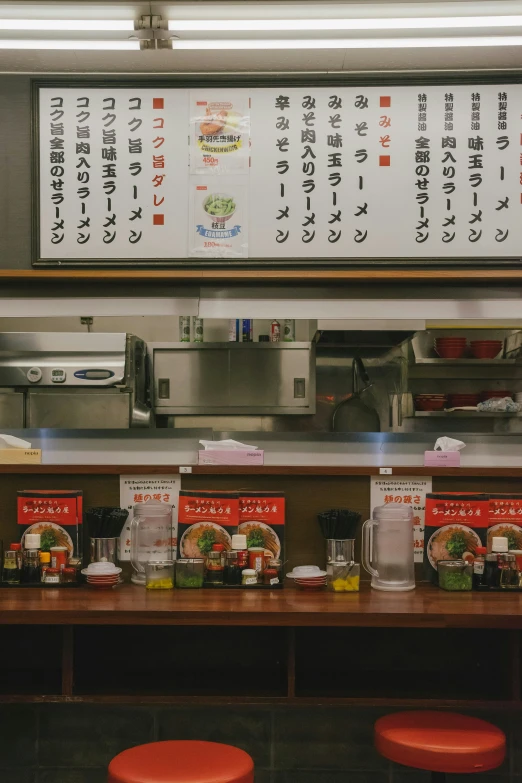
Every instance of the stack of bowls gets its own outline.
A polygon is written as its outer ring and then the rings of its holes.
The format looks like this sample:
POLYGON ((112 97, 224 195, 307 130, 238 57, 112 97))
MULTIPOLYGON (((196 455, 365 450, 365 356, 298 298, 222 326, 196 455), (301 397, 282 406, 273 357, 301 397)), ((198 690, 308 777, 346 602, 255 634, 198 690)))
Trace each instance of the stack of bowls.
POLYGON ((480 400, 480 395, 477 393, 458 393, 454 394, 450 394, 448 398, 448 403, 450 408, 455 408, 476 407, 480 400))
POLYGON ((481 359, 496 359, 503 349, 503 341, 499 340, 477 340, 470 342, 471 352, 474 358, 481 359))
POLYGON ((443 410, 447 401, 447 396, 443 394, 420 394, 415 396, 414 401, 416 410, 423 411, 438 411, 443 410))
POLYGON ((119 583, 120 574, 123 570, 110 562, 94 562, 81 572, 86 578, 87 583, 91 586, 100 589, 112 588, 119 583))
POLYGON ((288 578, 294 579, 296 584, 302 589, 310 590, 314 590, 320 589, 326 585, 326 571, 322 571, 318 566, 298 566, 291 572, 287 574, 288 578))
POLYGON ((467 338, 463 337, 442 337, 435 340, 435 350, 440 358, 449 359, 459 359, 463 357, 467 348, 467 338))

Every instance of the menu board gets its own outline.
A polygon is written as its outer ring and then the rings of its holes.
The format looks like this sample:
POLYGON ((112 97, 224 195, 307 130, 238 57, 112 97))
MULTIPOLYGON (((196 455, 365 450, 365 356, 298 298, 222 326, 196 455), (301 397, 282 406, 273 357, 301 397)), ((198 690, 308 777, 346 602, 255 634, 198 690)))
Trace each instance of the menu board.
POLYGON ((475 258, 519 258, 522 233, 522 85, 280 87, 188 89, 173 87, 40 87, 38 106, 38 260, 137 260, 220 261, 309 259, 324 260, 475 258))

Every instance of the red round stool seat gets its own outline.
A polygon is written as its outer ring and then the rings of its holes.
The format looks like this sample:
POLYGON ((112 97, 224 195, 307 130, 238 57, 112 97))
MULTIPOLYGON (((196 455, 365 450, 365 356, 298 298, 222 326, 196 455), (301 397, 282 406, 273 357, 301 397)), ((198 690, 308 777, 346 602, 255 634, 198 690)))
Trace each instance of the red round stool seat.
POLYGON ((229 745, 203 741, 164 741, 137 746, 124 751, 115 757, 110 763, 108 773, 108 783, 254 783, 254 766, 251 757, 244 751, 229 745))
POLYGON ((504 760, 506 751, 506 737, 500 729, 483 720, 454 713, 423 711, 413 711, 392 714, 379 719, 375 725, 375 745, 380 754, 391 761, 407 766, 434 772, 449 773, 476 773, 494 769, 501 765, 504 760))

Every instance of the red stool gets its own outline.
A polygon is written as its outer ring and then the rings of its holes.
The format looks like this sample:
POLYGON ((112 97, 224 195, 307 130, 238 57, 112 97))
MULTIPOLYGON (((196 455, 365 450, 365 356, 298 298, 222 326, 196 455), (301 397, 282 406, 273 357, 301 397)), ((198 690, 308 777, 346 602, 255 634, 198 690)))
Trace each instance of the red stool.
POLYGON ((251 757, 244 751, 229 745, 202 741, 164 741, 137 746, 122 752, 110 762, 108 773, 108 783, 254 783, 254 766, 251 757))
POLYGON ((407 766, 432 772, 432 783, 443 783, 446 773, 476 773, 494 769, 501 765, 504 760, 506 752, 506 737, 502 731, 488 722, 475 718, 453 713, 423 711, 419 712, 412 711, 388 715, 378 720, 375 725, 375 745, 380 754, 391 761, 407 766))

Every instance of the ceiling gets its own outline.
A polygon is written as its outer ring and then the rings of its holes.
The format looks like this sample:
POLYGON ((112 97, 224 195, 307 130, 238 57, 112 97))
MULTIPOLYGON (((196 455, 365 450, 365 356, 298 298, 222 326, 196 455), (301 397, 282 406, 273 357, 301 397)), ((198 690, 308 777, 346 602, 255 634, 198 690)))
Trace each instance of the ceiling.
MULTIPOLYGON (((213 72, 352 72, 365 71, 487 69, 522 69, 522 46, 506 47, 490 47, 407 49, 259 50, 207 50, 178 50, 102 52, 76 51, 0 50, 0 73, 102 73, 159 74, 213 72)), ((86 0, 78 2, 59 0, 52 2, 8 2, 0 0, 0 17, 75 18, 139 19, 143 14, 158 14, 165 18, 204 15, 211 18, 229 18, 241 8, 241 13, 257 18, 262 14, 274 16, 278 14, 312 17, 318 13, 335 17, 339 13, 340 3, 326 3, 286 2, 283 12, 281 2, 258 2, 242 3, 194 0, 190 3, 134 2, 114 0, 110 3, 86 0)), ((396 16, 407 13, 419 15, 437 15, 447 11, 470 14, 479 4, 467 2, 411 2, 393 3, 383 0, 370 3, 349 4, 355 14, 368 14, 368 10, 379 16, 396 16)), ((522 0, 499 0, 480 4, 481 13, 522 14, 522 0)))

